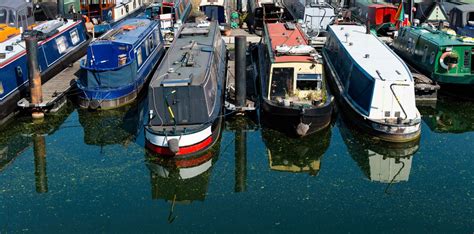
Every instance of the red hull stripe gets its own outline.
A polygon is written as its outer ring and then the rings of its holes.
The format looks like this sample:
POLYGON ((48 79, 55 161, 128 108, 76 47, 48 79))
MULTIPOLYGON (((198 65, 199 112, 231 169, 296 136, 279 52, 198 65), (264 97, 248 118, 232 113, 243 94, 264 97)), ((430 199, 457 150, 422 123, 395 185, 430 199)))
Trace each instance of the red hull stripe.
MULTIPOLYGON (((209 152, 205 154, 195 158, 193 157, 190 159, 182 159, 176 158, 178 159, 172 159, 177 168, 185 168, 194 167, 202 164, 206 162, 211 159, 213 155, 212 152, 209 152)), ((160 165, 168 163, 169 157, 165 157, 167 158, 158 158, 154 159, 154 163, 160 164, 160 165)))
MULTIPOLYGON (((175 155, 184 155, 198 152, 198 151, 202 150, 211 144, 213 140, 212 136, 209 136, 209 137, 199 143, 189 146, 184 147, 180 147, 178 153, 175 155)), ((170 150, 168 147, 162 147, 154 145, 147 140, 146 141, 146 147, 156 153, 166 155, 174 155, 170 150)))

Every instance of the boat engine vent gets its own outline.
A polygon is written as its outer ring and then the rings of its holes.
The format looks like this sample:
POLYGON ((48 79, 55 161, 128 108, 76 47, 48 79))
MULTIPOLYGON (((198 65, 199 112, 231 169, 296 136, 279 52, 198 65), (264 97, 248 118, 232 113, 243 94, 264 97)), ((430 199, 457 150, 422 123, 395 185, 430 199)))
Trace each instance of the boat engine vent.
POLYGON ((294 23, 290 22, 287 22, 284 24, 286 29, 289 30, 295 30, 296 27, 294 23))

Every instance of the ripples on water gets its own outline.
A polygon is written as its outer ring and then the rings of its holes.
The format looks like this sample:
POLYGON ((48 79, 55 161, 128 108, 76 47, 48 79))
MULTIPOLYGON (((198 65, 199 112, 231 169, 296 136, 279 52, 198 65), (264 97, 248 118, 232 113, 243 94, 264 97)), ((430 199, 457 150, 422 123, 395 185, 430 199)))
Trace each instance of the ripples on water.
POLYGON ((292 139, 270 129, 259 129, 251 122, 244 119, 228 119, 219 142, 208 152, 196 157, 178 161, 165 160, 144 150, 143 120, 145 103, 125 107, 115 111, 95 112, 77 110, 70 105, 57 114, 47 116, 45 123, 31 124, 28 117, 21 117, 1 130, 0 143, 0 232, 198 232, 202 233, 217 232, 352 232, 447 232, 470 233, 474 230, 474 179, 473 174, 474 104, 442 100, 434 107, 419 108, 423 115, 422 137, 418 142, 401 145, 388 145, 356 132, 338 116, 330 128, 302 139, 292 139))

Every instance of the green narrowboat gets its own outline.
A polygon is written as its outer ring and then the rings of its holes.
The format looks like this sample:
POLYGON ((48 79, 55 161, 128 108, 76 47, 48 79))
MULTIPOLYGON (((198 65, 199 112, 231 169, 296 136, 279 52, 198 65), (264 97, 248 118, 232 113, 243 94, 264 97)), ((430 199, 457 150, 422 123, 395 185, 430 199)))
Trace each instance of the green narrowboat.
POLYGON ((426 27, 403 27, 399 29, 398 36, 393 43, 393 47, 396 53, 401 56, 404 60, 416 69, 423 73, 441 85, 443 90, 443 85, 461 87, 459 86, 472 87, 474 84, 474 43, 472 38, 460 37, 451 33, 426 27))

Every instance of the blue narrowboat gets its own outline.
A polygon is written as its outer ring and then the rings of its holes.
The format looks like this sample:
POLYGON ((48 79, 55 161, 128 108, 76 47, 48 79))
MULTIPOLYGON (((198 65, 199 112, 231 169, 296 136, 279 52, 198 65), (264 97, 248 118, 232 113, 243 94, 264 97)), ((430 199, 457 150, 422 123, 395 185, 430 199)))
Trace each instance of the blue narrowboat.
POLYGON ((78 88, 83 91, 78 94, 78 102, 81 107, 95 109, 110 109, 127 104, 135 100, 150 74, 164 53, 164 45, 160 29, 159 22, 144 18, 132 18, 124 21, 117 25, 109 32, 105 34, 89 45, 87 52, 87 58, 81 62, 81 67, 83 71, 77 84, 78 88))
MULTIPOLYGON (((21 0, 2 0, 0 3, 0 124, 6 121, 18 111, 17 102, 22 98, 26 97, 28 89, 28 78, 27 57, 25 47, 25 43, 22 37, 22 30, 28 30, 28 33, 36 34, 38 39, 38 62, 41 73, 43 83, 47 81, 64 68, 84 55, 86 52, 87 45, 90 39, 86 33, 84 23, 80 21, 61 19, 46 20, 40 22, 35 19, 36 12, 34 12, 32 3, 21 0)), ((38 15, 41 19, 45 18, 38 15)))

